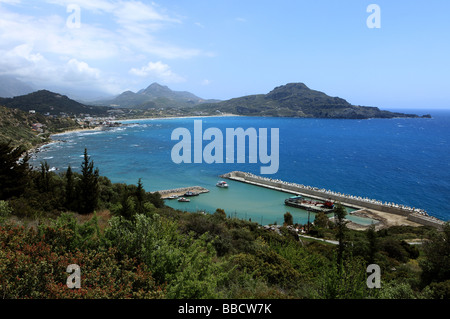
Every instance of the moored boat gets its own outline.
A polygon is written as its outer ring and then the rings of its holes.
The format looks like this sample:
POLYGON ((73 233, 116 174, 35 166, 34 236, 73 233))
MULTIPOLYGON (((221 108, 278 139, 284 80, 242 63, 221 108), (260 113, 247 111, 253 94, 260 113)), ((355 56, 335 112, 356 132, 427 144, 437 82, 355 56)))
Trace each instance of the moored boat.
POLYGON ((228 188, 228 184, 224 181, 220 181, 218 182, 217 182, 216 186, 222 188, 228 188))
POLYGON ((190 202, 190 199, 187 199, 183 197, 181 198, 180 199, 179 197, 178 202, 190 202))
POLYGON ((193 196, 197 196, 200 194, 195 192, 189 191, 185 193, 184 196, 189 197, 193 196))

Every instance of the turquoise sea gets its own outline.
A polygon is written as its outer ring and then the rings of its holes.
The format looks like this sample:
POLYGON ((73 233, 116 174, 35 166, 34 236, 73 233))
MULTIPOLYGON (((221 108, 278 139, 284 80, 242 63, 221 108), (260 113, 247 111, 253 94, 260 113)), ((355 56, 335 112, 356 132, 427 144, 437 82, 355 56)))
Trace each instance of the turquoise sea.
MULTIPOLYGON (((279 128, 279 171, 266 177, 332 190, 338 192, 406 205, 423 209, 431 215, 444 220, 450 220, 450 110, 400 110, 404 112, 433 115, 431 119, 380 119, 358 120, 228 117, 135 120, 122 122, 130 125, 106 131, 91 131, 68 133, 54 136, 55 143, 44 146, 31 162, 35 167, 44 160, 58 172, 64 172, 70 163, 74 170, 79 170, 85 147, 101 174, 109 177, 112 181, 134 184, 141 178, 147 191, 152 191, 191 186, 200 186, 210 189, 209 193, 192 198, 190 203, 167 201, 169 206, 189 211, 214 212, 216 208, 222 208, 229 215, 252 220, 264 224, 276 222, 282 224, 284 212, 290 211, 294 217, 294 222, 306 223, 308 217, 305 211, 285 206, 284 201, 289 194, 231 181, 227 190, 215 186, 221 174, 236 170, 260 174, 261 163, 256 163, 232 164, 175 164, 171 157, 172 148, 178 141, 171 140, 172 130, 182 127, 194 133, 194 120, 202 119, 203 129, 218 128, 225 134, 226 128, 269 128, 279 128)), ((364 223, 371 222, 353 217, 357 222, 364 223)), ((203 141, 203 147, 211 142, 203 141)))

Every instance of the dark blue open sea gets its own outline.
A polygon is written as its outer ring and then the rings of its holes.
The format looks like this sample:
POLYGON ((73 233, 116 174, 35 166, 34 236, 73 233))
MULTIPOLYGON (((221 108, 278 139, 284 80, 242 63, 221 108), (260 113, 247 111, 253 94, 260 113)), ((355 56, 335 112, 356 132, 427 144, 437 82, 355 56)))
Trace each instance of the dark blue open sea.
MULTIPOLYGON (((414 110, 410 113, 422 114, 431 113, 432 119, 385 119, 351 120, 274 118, 236 117, 216 117, 202 118, 204 130, 208 128, 219 128, 225 136, 225 128, 269 128, 279 128, 279 169, 277 173, 268 177, 331 190, 338 192, 406 205, 423 209, 431 215, 444 220, 450 220, 450 110, 414 110)), ((291 195, 275 191, 231 181, 229 189, 215 187, 219 175, 236 170, 260 174, 261 163, 229 164, 174 164, 171 158, 171 150, 177 142, 171 140, 172 131, 179 127, 187 128, 193 136, 194 118, 178 119, 156 119, 127 121, 135 124, 106 131, 87 131, 58 135, 53 138, 64 141, 44 146, 31 163, 37 166, 43 160, 62 173, 70 165, 79 171, 85 147, 102 174, 114 181, 136 184, 141 177, 147 191, 152 191, 199 185, 208 188, 210 192, 191 199, 190 203, 167 202, 170 206, 190 211, 201 211, 214 212, 216 208, 223 208, 228 214, 262 223, 282 222, 284 212, 289 211, 294 215, 294 222, 305 223, 307 216, 306 212, 284 206, 284 199, 291 195)), ((203 147, 210 142, 204 141, 203 147)))

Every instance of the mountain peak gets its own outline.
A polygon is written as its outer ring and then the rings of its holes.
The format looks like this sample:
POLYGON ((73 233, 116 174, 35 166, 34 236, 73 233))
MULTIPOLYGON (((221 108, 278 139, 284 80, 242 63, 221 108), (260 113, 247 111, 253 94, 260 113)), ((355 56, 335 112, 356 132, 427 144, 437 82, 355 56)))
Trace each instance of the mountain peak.
POLYGON ((142 89, 136 93, 128 92, 124 92, 112 100, 104 101, 101 103, 123 107, 131 107, 138 106, 141 108, 145 108, 147 104, 150 107, 154 107, 156 102, 161 107, 165 106, 166 107, 190 107, 197 104, 205 102, 203 99, 187 91, 175 91, 164 85, 154 82, 144 89, 142 89))
POLYGON ((154 82, 147 87, 149 88, 167 88, 169 87, 160 84, 156 82, 154 82))
POLYGON ((266 96, 265 98, 278 100, 290 98, 292 99, 304 98, 312 96, 316 97, 317 94, 323 97, 326 95, 321 92, 314 91, 309 88, 303 83, 288 83, 288 84, 276 87, 270 92, 266 96))
POLYGON ((161 85, 155 82, 154 82, 145 89, 142 90, 137 93, 139 94, 143 94, 150 95, 168 93, 172 93, 172 90, 166 86, 161 85))
POLYGON ((309 91, 309 87, 307 87, 304 83, 300 82, 296 82, 294 83, 287 83, 286 85, 280 86, 282 87, 289 88, 304 89, 308 89, 309 91))
POLYGON ((288 91, 291 92, 310 91, 310 89, 303 83, 297 82, 299 83, 287 83, 289 84, 279 86, 274 88, 269 94, 274 93, 280 92, 284 92, 288 91))

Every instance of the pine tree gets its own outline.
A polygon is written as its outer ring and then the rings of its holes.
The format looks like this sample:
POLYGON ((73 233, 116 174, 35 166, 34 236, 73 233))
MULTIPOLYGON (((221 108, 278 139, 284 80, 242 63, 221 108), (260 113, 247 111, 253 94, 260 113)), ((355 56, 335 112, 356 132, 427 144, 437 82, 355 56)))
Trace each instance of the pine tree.
POLYGON ((319 228, 325 229, 328 228, 329 222, 329 220, 327 216, 324 212, 320 211, 322 212, 317 213, 314 220, 314 225, 318 227, 319 228))
POLYGON ((38 181, 39 190, 42 192, 48 192, 50 189, 50 175, 49 170, 50 168, 46 160, 45 162, 41 162, 41 168, 40 175, 38 181))
POLYGON ((99 172, 97 167, 94 171, 94 162, 90 160, 90 159, 87 153, 87 149, 85 149, 84 156, 84 160, 81 166, 81 170, 82 174, 81 179, 79 185, 79 195, 80 195, 78 211, 81 214, 88 214, 93 212, 97 208, 99 195, 99 187, 98 183, 99 177, 99 172))
POLYGON ((335 221, 337 229, 336 238, 337 238, 339 243, 338 246, 337 262, 339 269, 340 270, 341 270, 343 259, 343 254, 345 249, 346 229, 346 224, 347 222, 345 221, 346 211, 344 207, 339 203, 335 207, 334 211, 335 221))
POLYGON ((285 225, 293 225, 293 217, 291 213, 290 212, 286 212, 284 215, 284 221, 285 225))
POLYGON ((375 230, 375 226, 376 225, 372 224, 367 231, 367 237, 369 245, 368 261, 369 265, 375 263, 375 257, 377 252, 378 246, 377 239, 377 235, 375 230))
POLYGON ((29 167, 28 163, 29 157, 27 153, 22 157, 24 150, 22 147, 15 147, 11 146, 11 140, 7 143, 0 143, 0 200, 7 199, 14 196, 19 196, 24 192, 25 188, 29 181, 29 167))
POLYGON ((65 207, 71 211, 74 207, 75 194, 74 183, 73 173, 70 165, 69 165, 66 172, 65 176, 66 180, 65 195, 65 207))
POLYGON ((144 211, 144 202, 145 192, 141 179, 139 177, 138 184, 136 191, 136 212, 140 214, 142 214, 144 211))
POLYGON ((136 206, 133 200, 133 197, 129 195, 128 191, 126 189, 122 196, 121 201, 121 209, 119 210, 119 214, 125 218, 129 220, 133 219, 136 213, 135 206, 136 206))

